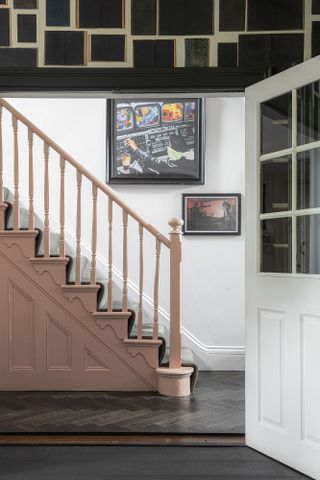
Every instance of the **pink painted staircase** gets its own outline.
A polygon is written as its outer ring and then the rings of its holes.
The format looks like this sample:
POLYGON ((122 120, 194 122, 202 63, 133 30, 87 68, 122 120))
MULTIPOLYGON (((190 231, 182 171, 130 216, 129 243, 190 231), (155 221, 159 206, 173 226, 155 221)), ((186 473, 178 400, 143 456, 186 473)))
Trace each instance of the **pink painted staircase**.
POLYGON ((134 211, 109 187, 94 177, 58 145, 7 102, 0 98, 0 390, 92 390, 115 391, 157 391, 161 394, 175 396, 189 395, 194 375, 194 366, 182 364, 181 351, 180 284, 181 247, 181 219, 169 220, 171 231, 169 239, 146 222, 134 211), (165 351, 165 342, 159 335, 158 313, 159 301, 160 258, 162 249, 169 249, 170 319, 170 350, 168 364, 161 364, 165 351), (128 282, 128 246, 130 239, 129 218, 138 224, 139 240, 139 301, 136 313, 129 308, 128 282), (76 230, 76 248, 73 256, 67 255, 65 215, 66 165, 74 170, 77 188, 75 216, 76 230), (50 182, 49 167, 51 150, 60 157, 59 200, 59 232, 56 253, 52 255, 52 233, 50 225, 50 182), (28 131, 28 204, 25 222, 21 221, 19 137, 19 124, 28 131), (34 147, 35 137, 43 143, 43 189, 44 207, 40 227, 36 228, 37 218, 34 209, 35 170, 34 147), (145 296, 144 283, 144 263, 154 261, 153 310, 153 324, 149 336, 144 335, 143 303, 145 296), (92 227, 91 258, 89 264, 89 281, 84 282, 82 276, 83 265, 81 215, 84 202, 86 206, 91 204, 92 227), (101 221, 105 222, 108 263, 107 280, 101 284, 97 279, 97 231, 101 221), (122 287, 119 305, 115 306, 115 293, 113 255, 119 247, 122 254, 122 287), (122 243, 114 242, 113 218, 115 209, 120 209, 122 217, 122 243), (144 235, 146 231, 154 237, 155 249, 153 258, 147 258, 144 249, 144 235), (107 205, 108 219, 97 218, 98 196, 104 198, 107 205), (13 195, 3 187, 7 167, 13 170, 13 195), (12 118, 12 136, 3 135, 2 121, 4 113, 12 118), (13 157, 11 161, 3 158, 3 142, 13 142, 13 157), (91 183, 91 198, 83 199, 82 178, 91 183), (136 337, 131 336, 134 323, 136 324, 136 337), (103 297, 107 298, 105 308, 101 309, 103 297))

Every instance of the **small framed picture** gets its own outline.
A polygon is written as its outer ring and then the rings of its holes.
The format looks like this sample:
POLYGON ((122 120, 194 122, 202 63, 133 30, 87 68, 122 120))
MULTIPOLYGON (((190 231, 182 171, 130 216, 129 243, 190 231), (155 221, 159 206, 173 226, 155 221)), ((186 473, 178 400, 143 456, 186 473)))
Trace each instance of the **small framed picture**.
POLYGON ((110 100, 108 104, 108 169, 108 183, 121 184, 204 184, 203 143, 204 122, 203 117, 203 100, 195 98, 156 98, 143 100, 137 99, 110 100))
POLYGON ((183 213, 184 225, 183 230, 186 235, 241 235, 241 194, 231 194, 183 194, 183 213))

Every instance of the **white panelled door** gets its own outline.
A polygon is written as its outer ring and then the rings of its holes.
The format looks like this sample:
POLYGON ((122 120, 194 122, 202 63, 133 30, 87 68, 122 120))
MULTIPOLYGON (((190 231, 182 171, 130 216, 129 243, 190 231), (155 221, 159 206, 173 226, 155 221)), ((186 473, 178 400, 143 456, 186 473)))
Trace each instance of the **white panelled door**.
POLYGON ((252 86, 246 90, 246 307, 246 437, 248 445, 316 479, 320 479, 320 56, 252 86))

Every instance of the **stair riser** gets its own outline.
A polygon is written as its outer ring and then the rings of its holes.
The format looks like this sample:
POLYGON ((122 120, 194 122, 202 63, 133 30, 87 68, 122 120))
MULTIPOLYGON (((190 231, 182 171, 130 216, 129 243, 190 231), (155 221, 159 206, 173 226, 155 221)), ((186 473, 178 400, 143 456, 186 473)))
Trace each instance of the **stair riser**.
POLYGON ((140 355, 144 356, 149 366, 153 368, 157 368, 159 365, 159 345, 144 345, 140 344, 134 345, 130 345, 126 344, 126 348, 129 353, 132 357, 136 357, 140 355))
POLYGON ((50 260, 36 259, 30 259, 31 263, 34 269, 39 275, 43 275, 44 273, 48 273, 52 278, 55 283, 60 286, 65 283, 66 278, 67 264, 67 260, 62 264, 56 263, 55 259, 50 260))
POLYGON ((70 303, 78 303, 80 302, 87 312, 95 312, 97 309, 97 294, 98 288, 90 289, 83 286, 75 286, 65 285, 61 287, 61 288, 65 296, 70 303))
POLYGON ((6 247, 9 251, 13 247, 18 247, 22 254, 26 258, 34 257, 35 253, 36 238, 39 232, 35 231, 15 231, 17 232, 9 231, 0 231, 0 239, 4 247, 6 247))

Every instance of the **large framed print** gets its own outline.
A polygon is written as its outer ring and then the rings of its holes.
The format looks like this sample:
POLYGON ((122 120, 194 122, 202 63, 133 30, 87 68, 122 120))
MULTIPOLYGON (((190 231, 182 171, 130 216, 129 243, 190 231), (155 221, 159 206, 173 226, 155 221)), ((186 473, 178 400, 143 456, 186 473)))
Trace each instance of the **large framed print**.
POLYGON ((184 223, 183 230, 186 235, 241 235, 241 194, 209 194, 205 194, 182 194, 183 199, 182 212, 184 223))
POLYGON ((108 154, 108 182, 122 184, 203 184, 204 180, 203 152, 204 118, 204 99, 157 98, 144 100, 136 99, 109 100, 108 105, 108 139, 109 143, 108 154))

